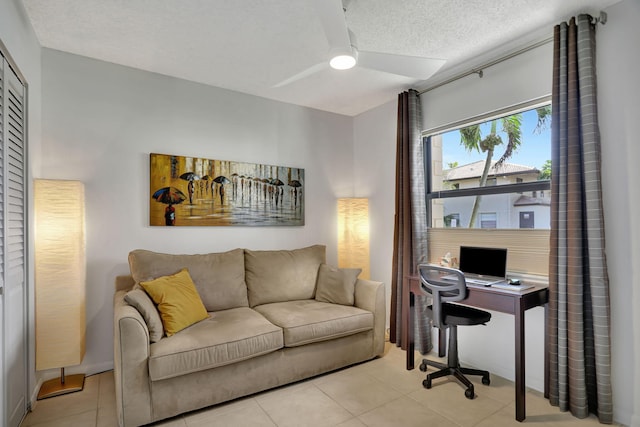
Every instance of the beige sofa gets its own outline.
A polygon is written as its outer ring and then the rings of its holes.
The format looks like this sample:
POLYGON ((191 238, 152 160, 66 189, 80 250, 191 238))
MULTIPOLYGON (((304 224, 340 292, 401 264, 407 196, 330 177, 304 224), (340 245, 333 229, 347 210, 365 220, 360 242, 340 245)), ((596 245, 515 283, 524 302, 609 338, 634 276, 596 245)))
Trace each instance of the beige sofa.
POLYGON ((352 271, 335 269, 325 265, 325 247, 318 245, 295 250, 257 251, 238 249, 227 252, 198 255, 173 255, 137 250, 129 254, 131 276, 117 277, 114 301, 114 370, 119 426, 138 426, 303 379, 373 358, 384 353, 385 293, 383 283, 358 279, 352 271), (156 313, 147 311, 137 304, 130 305, 137 283, 173 274, 187 268, 209 316, 170 337, 164 336, 153 319, 156 313))

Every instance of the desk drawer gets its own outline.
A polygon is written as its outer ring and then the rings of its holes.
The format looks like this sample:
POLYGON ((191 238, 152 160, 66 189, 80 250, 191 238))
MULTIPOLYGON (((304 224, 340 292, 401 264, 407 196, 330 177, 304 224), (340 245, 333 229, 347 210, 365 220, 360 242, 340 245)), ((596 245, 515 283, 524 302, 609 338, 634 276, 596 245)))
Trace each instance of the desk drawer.
POLYGON ((460 303, 484 309, 496 311, 509 314, 515 314, 516 310, 516 299, 520 297, 520 295, 507 295, 494 292, 478 290, 475 289, 469 293, 469 297, 460 303))

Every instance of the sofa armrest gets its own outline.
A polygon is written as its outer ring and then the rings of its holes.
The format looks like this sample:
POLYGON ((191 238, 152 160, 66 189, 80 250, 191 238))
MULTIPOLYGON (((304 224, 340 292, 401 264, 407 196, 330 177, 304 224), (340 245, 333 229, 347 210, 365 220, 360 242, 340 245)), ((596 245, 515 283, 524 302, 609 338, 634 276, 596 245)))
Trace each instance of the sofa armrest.
POLYGON ((117 414, 120 427, 144 425, 153 421, 153 417, 148 369, 148 361, 150 353, 148 328, 140 313, 133 307, 128 305, 124 300, 125 291, 117 291, 114 297, 114 372, 117 414))
POLYGON ((358 279, 355 288, 355 306, 362 309, 372 312, 374 315, 374 342, 373 355, 382 355, 384 351, 386 316, 385 287, 383 283, 369 280, 358 279))
POLYGON ((116 276, 115 283, 115 288, 116 292, 124 290, 127 291, 133 288, 135 282, 132 277, 133 276, 127 275, 123 275, 119 276, 116 276))

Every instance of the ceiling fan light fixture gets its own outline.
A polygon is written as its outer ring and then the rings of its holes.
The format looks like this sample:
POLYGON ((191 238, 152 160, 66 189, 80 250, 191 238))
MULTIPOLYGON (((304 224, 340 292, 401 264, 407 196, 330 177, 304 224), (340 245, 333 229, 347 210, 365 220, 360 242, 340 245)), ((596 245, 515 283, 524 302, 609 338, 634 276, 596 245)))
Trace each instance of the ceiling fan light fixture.
POLYGON ((352 68, 357 64, 358 52, 352 45, 350 49, 345 48, 341 48, 333 49, 330 53, 331 58, 329 62, 330 66, 334 69, 339 70, 347 70, 352 68))
POLYGON ((332 58, 329 63, 332 68, 338 70, 346 70, 352 68, 356 65, 356 59, 354 55, 350 54, 340 54, 342 55, 337 55, 332 58))

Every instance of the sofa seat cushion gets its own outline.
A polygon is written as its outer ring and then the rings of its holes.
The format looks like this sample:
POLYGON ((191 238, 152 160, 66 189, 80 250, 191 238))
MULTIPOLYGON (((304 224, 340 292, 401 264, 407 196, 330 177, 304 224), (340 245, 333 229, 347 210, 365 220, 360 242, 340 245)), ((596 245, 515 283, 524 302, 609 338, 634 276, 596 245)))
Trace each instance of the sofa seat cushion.
POLYGON ((270 321, 284 330, 284 347, 293 347, 350 335, 373 329, 374 321, 372 312, 355 307, 321 302, 314 300, 298 300, 267 304, 253 308, 270 321))
POLYGON ((241 307, 212 313, 210 317, 183 330, 178 333, 150 345, 149 372, 151 380, 161 380, 230 364, 275 351, 283 347, 283 330, 270 322, 257 312, 247 307, 241 307))

